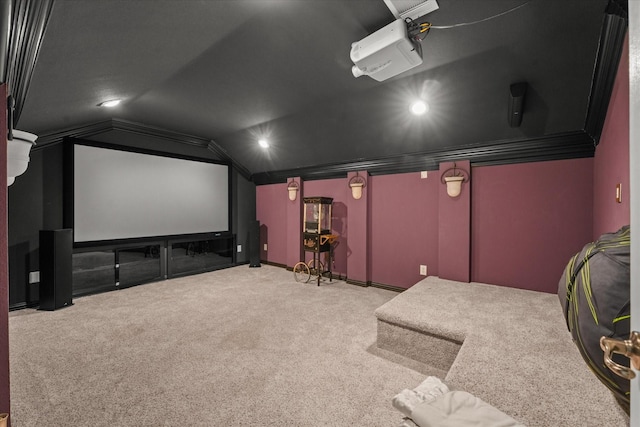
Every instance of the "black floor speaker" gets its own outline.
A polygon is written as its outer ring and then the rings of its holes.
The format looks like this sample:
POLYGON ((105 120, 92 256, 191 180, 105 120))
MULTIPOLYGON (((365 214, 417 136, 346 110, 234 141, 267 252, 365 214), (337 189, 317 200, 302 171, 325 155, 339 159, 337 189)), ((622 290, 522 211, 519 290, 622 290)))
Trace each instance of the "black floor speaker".
POLYGON ((44 310, 54 310, 72 305, 72 229, 60 229, 56 230, 41 230, 39 236, 40 245, 39 252, 40 274, 40 304, 39 309, 44 310))
POLYGON ((250 224, 249 231, 249 255, 250 267, 261 267, 260 258, 260 221, 254 221, 250 224))

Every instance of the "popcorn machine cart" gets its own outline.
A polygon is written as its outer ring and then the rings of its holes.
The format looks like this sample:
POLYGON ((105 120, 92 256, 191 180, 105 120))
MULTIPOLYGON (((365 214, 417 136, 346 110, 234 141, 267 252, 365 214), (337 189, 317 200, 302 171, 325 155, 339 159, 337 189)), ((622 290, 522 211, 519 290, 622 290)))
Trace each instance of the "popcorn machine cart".
POLYGON ((303 217, 303 251, 312 253, 312 258, 309 262, 302 261, 297 263, 293 269, 295 280, 301 282, 309 282, 312 276, 317 276, 317 283, 319 287, 321 278, 324 274, 328 273, 330 281, 332 280, 332 273, 331 269, 333 252, 332 247, 338 236, 331 233, 331 222, 332 218, 331 213, 333 199, 326 197, 307 197, 303 199, 304 204, 303 217), (323 263, 321 259, 321 254, 325 254, 325 262, 323 263))

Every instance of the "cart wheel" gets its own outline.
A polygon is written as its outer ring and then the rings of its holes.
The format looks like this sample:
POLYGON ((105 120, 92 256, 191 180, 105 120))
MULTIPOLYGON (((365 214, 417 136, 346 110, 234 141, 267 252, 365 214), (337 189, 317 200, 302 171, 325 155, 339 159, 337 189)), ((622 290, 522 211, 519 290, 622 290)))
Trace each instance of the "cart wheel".
POLYGON ((302 262, 298 262, 293 269, 294 277, 297 282, 302 282, 306 283, 309 282, 311 275, 310 270, 306 263, 302 262))
POLYGON ((321 276, 324 271, 324 265, 321 261, 317 260, 310 260, 307 264, 310 271, 310 275, 313 276, 321 276))

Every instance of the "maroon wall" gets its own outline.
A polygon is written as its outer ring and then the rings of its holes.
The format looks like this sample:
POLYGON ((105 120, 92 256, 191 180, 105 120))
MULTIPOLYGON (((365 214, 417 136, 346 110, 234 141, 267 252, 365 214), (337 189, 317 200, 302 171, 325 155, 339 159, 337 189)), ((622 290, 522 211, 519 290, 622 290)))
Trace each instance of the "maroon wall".
POLYGON ((471 222, 471 187, 474 183, 472 178, 467 182, 463 182, 460 194, 454 198, 448 195, 446 185, 442 183, 441 178, 453 175, 465 174, 454 167, 461 168, 466 171, 469 178, 471 174, 470 161, 460 161, 456 163, 443 162, 439 166, 438 179, 441 184, 439 188, 438 247, 438 266, 439 276, 444 279, 466 282, 470 282, 470 244, 471 234, 470 230, 471 222))
POLYGON ((615 231, 622 226, 630 223, 629 185, 630 181, 629 158, 629 64, 628 41, 627 37, 621 58, 605 123, 599 144, 596 149, 594 164, 594 203, 593 208, 594 216, 592 240, 596 239, 603 233, 615 231), (622 184, 622 203, 615 202, 616 187, 618 183, 622 184))
POLYGON ((290 182, 294 182, 298 184, 298 190, 295 201, 290 200, 287 189, 286 206, 286 255, 286 266, 292 267, 303 258, 302 241, 302 237, 301 232, 302 228, 303 186, 304 185, 300 177, 293 177, 288 179, 288 186, 290 182))
POLYGON ((256 191, 256 203, 257 207, 256 218, 261 223, 260 238, 260 259, 266 261, 278 264, 287 265, 287 213, 288 193, 286 188, 286 184, 273 184, 269 185, 257 186, 256 191), (267 244, 267 251, 264 250, 264 244, 267 244))
MULTIPOLYGON (((371 249, 370 240, 371 228, 368 219, 371 206, 371 202, 369 196, 371 190, 372 182, 366 171, 348 172, 347 183, 355 177, 356 181, 365 180, 361 198, 357 200, 351 196, 347 196, 347 227, 349 231, 349 240, 346 249, 348 279, 350 283, 365 285, 370 282, 371 275, 370 266, 371 249)), ((349 193, 352 189, 349 187, 349 193)))
POLYGON ((569 258, 591 240, 593 191, 592 159, 569 160, 474 168, 472 188, 472 281, 556 293, 558 281, 569 258))
POLYGON ((403 288, 408 288, 425 277, 419 275, 419 265, 427 265, 428 275, 438 275, 438 225, 439 175, 437 171, 430 171, 426 179, 422 179, 419 172, 369 177, 371 187, 369 196, 371 200, 371 234, 370 238, 371 252, 371 282, 403 288))
MULTIPOLYGON (((345 178, 303 182, 304 196, 334 197, 333 218, 333 231, 341 237, 336 251, 334 271, 357 283, 371 283, 402 288, 407 288, 420 281, 419 265, 427 265, 429 275, 443 276, 443 267, 447 268, 447 278, 464 281, 468 280, 555 293, 560 275, 569 258, 591 239, 593 219, 593 158, 472 168, 471 181, 463 186, 463 194, 455 200, 447 196, 438 171, 429 171, 427 179, 422 179, 419 172, 369 177, 363 200, 353 200, 345 178), (442 261, 449 252, 457 254, 457 259, 442 261)), ((257 186, 257 217, 266 230, 269 249, 261 259, 293 267, 286 256, 288 246, 299 246, 298 237, 287 237, 288 201, 285 184, 257 186)))
MULTIPOLYGON (((601 139, 594 158, 480 167, 471 169, 471 182, 463 189, 464 197, 456 201, 447 197, 438 171, 430 171, 427 179, 420 179, 420 172, 369 177, 363 200, 356 201, 349 195, 348 178, 304 182, 304 195, 334 197, 333 230, 343 238, 336 254, 336 271, 355 281, 407 288, 420 281, 419 264, 427 265, 429 275, 437 275, 463 281, 467 280, 554 293, 563 270, 570 257, 595 238, 629 223, 629 72, 628 41, 626 41, 601 139), (448 253, 459 252, 467 264, 451 264, 448 253), (622 203, 615 203, 615 186, 622 183, 622 203)), ((287 245, 299 245, 287 232, 287 216, 296 215, 291 209, 287 210, 286 183, 257 187, 257 214, 267 235, 269 250, 261 259, 287 265, 287 245)))
MULTIPOLYGON (((8 290, 9 286, 8 275, 8 232, 7 209, 7 187, 6 183, 7 175, 7 115, 6 102, 2 102, 0 109, 0 157, 0 274, 0 412, 6 413, 10 413, 10 392, 9 369, 9 340, 8 327, 9 323, 8 314, 8 290)), ((0 99, 7 100, 7 88, 5 83, 0 86, 0 99)))

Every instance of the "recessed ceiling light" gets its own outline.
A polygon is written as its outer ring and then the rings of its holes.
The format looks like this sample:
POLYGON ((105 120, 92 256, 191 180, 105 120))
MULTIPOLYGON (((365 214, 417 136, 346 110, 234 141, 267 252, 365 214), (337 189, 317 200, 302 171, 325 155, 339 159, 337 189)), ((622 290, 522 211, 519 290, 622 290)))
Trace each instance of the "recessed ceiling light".
POLYGON ((98 106, 105 107, 114 107, 120 104, 121 100, 122 99, 113 99, 111 100, 105 101, 98 104, 98 106))
POLYGON ((269 146, 269 144, 267 140, 265 139, 260 139, 258 142, 260 146, 264 148, 268 148, 269 146))
POLYGON ((428 111, 429 107, 427 106, 429 105, 424 102, 425 101, 419 100, 411 104, 410 109, 411 112, 415 115, 421 115, 428 111))

